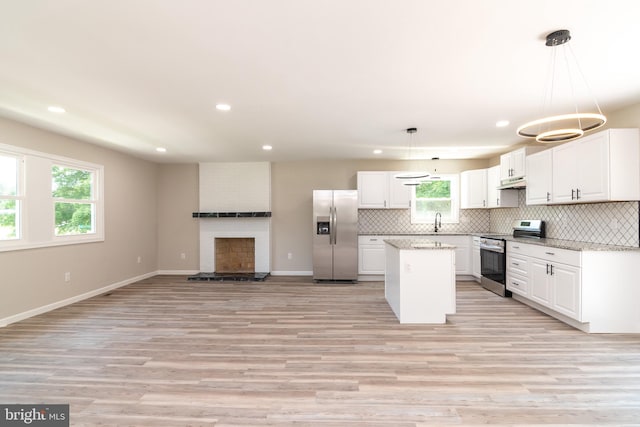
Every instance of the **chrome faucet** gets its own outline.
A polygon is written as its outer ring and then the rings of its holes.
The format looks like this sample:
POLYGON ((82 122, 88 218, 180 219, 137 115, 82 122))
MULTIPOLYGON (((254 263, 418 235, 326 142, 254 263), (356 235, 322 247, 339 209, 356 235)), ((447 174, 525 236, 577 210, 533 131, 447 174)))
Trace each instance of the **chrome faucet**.
POLYGON ((439 232, 437 231, 442 228, 442 216, 440 212, 437 212, 435 216, 435 220, 434 229, 435 232, 439 232))

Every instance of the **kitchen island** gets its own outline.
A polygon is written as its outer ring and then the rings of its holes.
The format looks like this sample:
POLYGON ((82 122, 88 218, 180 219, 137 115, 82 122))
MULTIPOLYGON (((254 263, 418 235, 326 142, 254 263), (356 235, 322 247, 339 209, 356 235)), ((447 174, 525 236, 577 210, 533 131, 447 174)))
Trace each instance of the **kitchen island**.
POLYGON ((428 323, 440 324, 446 322, 446 315, 455 313, 456 309, 455 262, 455 246, 425 239, 393 239, 385 241, 385 297, 400 323, 428 323))

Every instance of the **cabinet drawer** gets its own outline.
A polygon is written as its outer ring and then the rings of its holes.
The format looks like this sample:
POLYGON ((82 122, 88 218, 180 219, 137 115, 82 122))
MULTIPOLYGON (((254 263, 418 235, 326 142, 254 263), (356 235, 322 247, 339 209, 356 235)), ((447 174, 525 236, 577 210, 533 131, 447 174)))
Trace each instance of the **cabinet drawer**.
POLYGON ((511 291, 518 294, 526 297, 528 294, 528 279, 517 275, 510 274, 507 278, 506 288, 511 291))
POLYGON ((511 272, 523 276, 528 276, 528 261, 525 257, 511 256, 511 255, 507 257, 507 269, 511 272))
POLYGON ((377 245, 384 246, 384 240, 388 239, 392 236, 360 236, 359 235, 358 240, 359 245, 377 245))
POLYGON ((543 259, 548 261, 561 263, 579 267, 581 266, 581 255, 580 251, 576 251, 544 246, 532 245, 530 255, 537 258, 543 259))
POLYGON ((508 241, 507 244, 507 254, 513 254, 530 255, 531 249, 534 245, 524 244, 517 242, 508 241))

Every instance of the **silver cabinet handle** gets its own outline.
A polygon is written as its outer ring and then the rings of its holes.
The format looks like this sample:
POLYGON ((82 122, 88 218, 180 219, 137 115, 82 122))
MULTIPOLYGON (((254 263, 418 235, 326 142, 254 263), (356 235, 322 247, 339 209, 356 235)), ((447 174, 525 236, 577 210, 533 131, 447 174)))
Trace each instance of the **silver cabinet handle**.
POLYGON ((571 200, 574 200, 574 196, 575 190, 573 189, 571 189, 571 200))
POLYGON ((553 256, 556 254, 552 252, 545 252, 545 254, 553 256))
POLYGON ((513 262, 512 265, 517 266, 519 266, 519 263, 517 263, 513 262))
POLYGON ((580 198, 580 190, 578 189, 576 189, 576 200, 579 200, 580 198))
POLYGON ((549 264, 546 264, 546 274, 549 274, 549 264))
POLYGON ((547 192, 547 196, 546 200, 549 201, 550 201, 550 192, 547 192))

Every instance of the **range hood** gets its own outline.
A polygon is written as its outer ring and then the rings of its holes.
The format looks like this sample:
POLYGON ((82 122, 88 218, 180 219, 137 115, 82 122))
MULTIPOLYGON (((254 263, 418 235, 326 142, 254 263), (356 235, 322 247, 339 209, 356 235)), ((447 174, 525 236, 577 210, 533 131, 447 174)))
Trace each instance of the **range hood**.
POLYGON ((507 180, 503 180, 501 181, 501 185, 497 188, 498 190, 507 189, 519 189, 526 188, 526 182, 524 178, 518 178, 520 179, 507 180))

